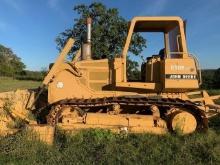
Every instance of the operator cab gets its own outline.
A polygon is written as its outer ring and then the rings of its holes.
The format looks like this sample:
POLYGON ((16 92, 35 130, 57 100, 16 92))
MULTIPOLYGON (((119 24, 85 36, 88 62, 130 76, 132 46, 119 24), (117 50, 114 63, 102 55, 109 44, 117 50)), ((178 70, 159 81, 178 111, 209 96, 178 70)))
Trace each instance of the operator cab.
MULTIPOLYGON (((124 73, 123 79, 119 80, 116 86, 128 87, 132 87, 140 86, 138 87, 156 91, 163 91, 178 92, 179 90, 183 91, 191 89, 197 89, 199 86, 197 68, 195 60, 192 56, 188 54, 186 43, 184 23, 180 17, 134 17, 131 22, 129 29, 128 34, 122 54, 122 58, 125 64, 123 73, 124 73), (157 50, 158 53, 146 58, 146 60, 142 63, 141 68, 141 79, 137 85, 129 81, 127 76, 125 72, 127 67, 126 62, 126 58, 131 40, 134 33, 159 33, 163 35, 163 41, 164 49, 163 47, 157 50)), ((117 76, 115 81, 117 82, 117 76)))
MULTIPOLYGON (((134 33, 147 34, 151 33, 155 34, 150 38, 155 37, 160 34, 161 36, 163 35, 164 40, 162 40, 158 41, 163 43, 158 43, 164 45, 164 48, 160 49, 157 50, 158 53, 146 58, 146 60, 142 62, 141 69, 141 81, 144 82, 155 82, 159 83, 161 80, 160 73, 161 61, 167 58, 182 58, 183 47, 182 45, 180 31, 178 21, 156 20, 151 20, 153 21, 147 20, 137 20, 134 26, 133 32, 132 36, 134 33)), ((155 46, 157 45, 152 45, 155 46)))

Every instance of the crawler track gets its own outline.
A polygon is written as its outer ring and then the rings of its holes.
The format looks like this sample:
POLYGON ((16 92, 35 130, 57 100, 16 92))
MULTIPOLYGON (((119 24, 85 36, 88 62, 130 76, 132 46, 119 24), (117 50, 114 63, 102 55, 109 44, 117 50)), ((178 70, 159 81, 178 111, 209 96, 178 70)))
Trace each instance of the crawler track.
MULTIPOLYGON (((172 99, 174 98, 152 98, 139 96, 135 97, 123 96, 125 97, 113 97, 89 99, 68 99, 59 101, 51 105, 51 109, 48 114, 47 117, 47 123, 53 125, 57 124, 56 123, 56 118, 57 114, 59 114, 64 106, 68 106, 74 108, 78 108, 84 111, 83 112, 83 113, 92 112, 97 112, 99 109, 111 107, 109 106, 116 104, 121 105, 122 109, 121 113, 127 113, 125 114, 134 113, 138 113, 135 111, 127 110, 126 111, 124 107, 133 107, 133 109, 143 109, 142 114, 145 114, 145 112, 149 111, 149 107, 152 105, 156 105, 160 109, 161 117, 164 118, 169 124, 169 117, 172 112, 173 108, 178 108, 182 110, 186 111, 192 114, 196 119, 198 124, 197 126, 197 130, 203 130, 207 128, 207 119, 204 112, 197 107, 193 102, 189 101, 185 101, 178 98, 172 99), (93 110, 95 109, 96 111, 93 110)), ((107 112, 103 112, 101 113, 105 113, 107 112)))

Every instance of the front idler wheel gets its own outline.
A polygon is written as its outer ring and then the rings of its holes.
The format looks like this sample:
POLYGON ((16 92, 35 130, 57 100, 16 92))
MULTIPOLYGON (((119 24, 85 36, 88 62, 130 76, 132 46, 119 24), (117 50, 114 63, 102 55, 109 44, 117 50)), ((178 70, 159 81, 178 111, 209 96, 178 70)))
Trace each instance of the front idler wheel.
POLYGON ((195 116, 191 113, 187 111, 181 110, 178 109, 171 112, 168 117, 167 126, 169 131, 173 133, 185 134, 189 134, 194 132, 196 131, 198 126, 198 122, 195 116))

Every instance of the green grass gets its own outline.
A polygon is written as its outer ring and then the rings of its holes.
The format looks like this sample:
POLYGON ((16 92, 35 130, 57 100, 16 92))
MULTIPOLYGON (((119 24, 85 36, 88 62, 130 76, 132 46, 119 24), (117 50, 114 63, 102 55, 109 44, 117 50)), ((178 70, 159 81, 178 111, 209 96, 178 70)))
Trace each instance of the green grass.
POLYGON ((200 134, 196 133, 188 136, 180 136, 167 134, 162 136, 146 134, 131 134, 125 135, 112 133, 106 130, 95 129, 95 130, 80 131, 78 134, 65 134, 59 131, 56 137, 55 144, 51 147, 36 141, 30 141, 24 133, 20 133, 14 136, 11 136, 0 140, 0 164, 76 164, 153 164, 188 164, 220 164, 220 135, 211 130, 205 134, 200 134))
POLYGON ((36 88, 41 85, 41 82, 36 81, 22 80, 18 80, 8 77, 0 77, 0 92, 13 91, 11 90, 22 89, 27 89, 36 88))

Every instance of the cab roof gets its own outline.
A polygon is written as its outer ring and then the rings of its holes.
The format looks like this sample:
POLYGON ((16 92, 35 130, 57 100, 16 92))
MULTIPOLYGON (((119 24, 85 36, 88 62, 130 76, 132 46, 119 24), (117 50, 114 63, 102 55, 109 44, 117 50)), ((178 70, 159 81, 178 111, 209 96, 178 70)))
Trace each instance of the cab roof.
POLYGON ((167 32, 176 27, 176 26, 180 26, 183 25, 183 20, 179 17, 175 16, 156 16, 158 17, 151 16, 153 17, 150 16, 146 17, 135 17, 131 20, 131 24, 134 24, 134 32, 167 32))

